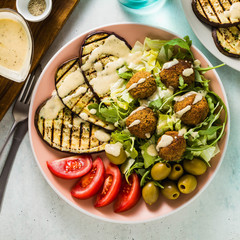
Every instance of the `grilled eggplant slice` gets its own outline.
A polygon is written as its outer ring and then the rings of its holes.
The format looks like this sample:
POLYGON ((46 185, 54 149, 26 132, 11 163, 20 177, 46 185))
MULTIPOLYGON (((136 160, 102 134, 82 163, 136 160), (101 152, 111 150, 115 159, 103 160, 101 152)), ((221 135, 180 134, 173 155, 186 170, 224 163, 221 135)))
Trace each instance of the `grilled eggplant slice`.
POLYGON ((90 87, 86 83, 81 71, 79 67, 79 63, 77 58, 72 60, 68 61, 58 68, 55 79, 56 90, 58 95, 66 107, 67 107, 74 113, 84 120, 94 124, 102 127, 108 130, 113 130, 114 126, 111 124, 105 122, 100 119, 95 115, 91 114, 88 108, 90 104, 98 102, 93 93, 90 87))
POLYGON ((115 83, 119 78, 117 73, 117 69, 123 66, 125 62, 124 57, 127 57, 130 52, 130 47, 128 43, 122 38, 113 33, 105 32, 95 32, 86 37, 82 45, 80 52, 80 63, 82 71, 86 81, 89 85, 95 94, 97 99, 101 101, 110 96, 110 89, 111 85, 115 83))
POLYGON ((209 25, 216 27, 227 27, 235 25, 238 25, 240 22, 240 18, 236 19, 231 17, 232 16, 228 17, 228 14, 226 14, 230 9, 231 5, 237 2, 239 2, 239 0, 233 0, 229 1, 223 0, 192 0, 192 7, 195 14, 198 18, 201 21, 209 25))
POLYGON ((81 154, 82 153, 92 153, 102 151, 105 149, 105 145, 109 142, 110 138, 110 134, 103 129, 97 126, 85 121, 80 118, 66 107, 62 103, 58 96, 54 95, 40 106, 36 112, 35 117, 35 125, 38 132, 42 139, 50 146, 55 149, 65 152, 81 154), (98 132, 104 135, 106 141, 100 141, 96 138, 96 134, 100 134, 98 132))
POLYGON ((236 26, 234 26, 226 28, 214 28, 212 32, 213 38, 216 45, 220 52, 221 52, 225 55, 229 56, 230 57, 240 58, 240 25, 236 26))

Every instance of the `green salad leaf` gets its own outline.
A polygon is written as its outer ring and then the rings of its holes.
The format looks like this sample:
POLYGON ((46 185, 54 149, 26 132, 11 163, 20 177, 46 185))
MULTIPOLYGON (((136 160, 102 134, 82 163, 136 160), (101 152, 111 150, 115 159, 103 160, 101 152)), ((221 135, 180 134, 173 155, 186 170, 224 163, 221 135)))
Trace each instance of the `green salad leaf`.
POLYGON ((185 58, 191 57, 189 58, 194 59, 193 53, 192 52, 190 48, 192 43, 192 42, 187 35, 182 39, 179 38, 173 39, 164 44, 164 48, 167 56, 168 54, 168 50, 170 47, 174 47, 177 46, 181 48, 182 49, 186 50, 185 54, 179 54, 183 52, 179 52, 173 57, 180 58, 187 57, 185 58))
POLYGON ((119 77, 128 81, 129 81, 132 76, 133 76, 133 72, 131 71, 125 71, 127 72, 120 73, 118 72, 119 77))
POLYGON ((158 156, 153 156, 149 155, 148 150, 148 148, 152 145, 156 146, 154 145, 156 144, 155 137, 154 135, 153 135, 150 139, 141 146, 140 147, 143 159, 144 159, 144 167, 147 168, 154 164, 154 163, 158 158, 158 156))

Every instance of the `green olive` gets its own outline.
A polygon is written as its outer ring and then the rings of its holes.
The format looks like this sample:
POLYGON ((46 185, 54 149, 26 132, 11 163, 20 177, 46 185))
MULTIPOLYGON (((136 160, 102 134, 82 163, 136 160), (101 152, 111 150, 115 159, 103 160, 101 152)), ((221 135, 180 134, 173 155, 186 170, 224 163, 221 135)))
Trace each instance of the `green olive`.
POLYGON ((182 176, 184 171, 183 172, 183 168, 181 164, 176 163, 176 164, 173 165, 170 173, 168 176, 169 179, 172 180, 177 180, 182 176))
POLYGON ((157 201, 159 196, 159 190, 157 186, 155 186, 154 182, 149 182, 143 187, 142 191, 142 195, 144 200, 147 204, 151 205, 157 201))
POLYGON ((183 164, 183 166, 186 172, 187 172, 194 175, 201 175, 205 173, 207 169, 207 164, 202 160, 198 158, 194 158, 191 160, 184 159, 183 164))
POLYGON ((110 162, 114 164, 119 165, 125 162, 127 158, 127 156, 123 148, 123 147, 120 148, 120 152, 119 156, 115 156, 106 152, 106 155, 110 162))
POLYGON ((166 180, 168 181, 164 181, 162 184, 164 188, 162 189, 161 190, 162 195, 168 199, 174 200, 178 198, 180 194, 179 190, 178 189, 176 184, 172 181, 166 180))
POLYGON ((152 167, 151 171, 151 175, 153 179, 158 181, 167 178, 171 171, 171 165, 168 163, 159 162, 157 163, 152 167))
POLYGON ((185 174, 187 175, 183 175, 179 180, 178 183, 178 187, 180 191, 181 192, 185 194, 188 194, 195 190, 195 189, 197 186, 197 180, 195 176, 189 174, 185 174))

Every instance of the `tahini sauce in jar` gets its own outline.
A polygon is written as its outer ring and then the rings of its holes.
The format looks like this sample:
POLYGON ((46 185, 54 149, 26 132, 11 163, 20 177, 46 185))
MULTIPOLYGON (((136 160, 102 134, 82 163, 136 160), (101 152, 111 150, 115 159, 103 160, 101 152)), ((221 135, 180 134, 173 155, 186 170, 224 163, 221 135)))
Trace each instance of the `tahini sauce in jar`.
POLYGON ((26 32, 21 24, 21 23, 11 19, 0 19, 0 65, 7 68, 15 71, 19 71, 22 67, 24 63, 28 49, 28 41, 26 32))
POLYGON ((31 63, 32 49, 32 44, 31 35, 26 24, 22 18, 16 13, 9 11, 3 12, 5 11, 0 11, 0 74, 5 77, 18 82, 24 81, 28 74, 30 67, 31 63))

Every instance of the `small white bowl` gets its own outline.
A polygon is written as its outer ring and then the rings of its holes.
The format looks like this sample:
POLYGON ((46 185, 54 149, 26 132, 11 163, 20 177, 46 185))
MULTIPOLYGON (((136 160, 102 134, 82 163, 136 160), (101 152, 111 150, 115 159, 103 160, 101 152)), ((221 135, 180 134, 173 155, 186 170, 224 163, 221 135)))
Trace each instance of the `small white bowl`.
POLYGON ((44 12, 41 15, 35 16, 30 13, 28 9, 28 5, 30 1, 31 0, 16 0, 16 7, 18 12, 27 20, 31 22, 39 22, 47 18, 50 13, 52 9, 52 0, 45 0, 46 4, 46 8, 44 12))

